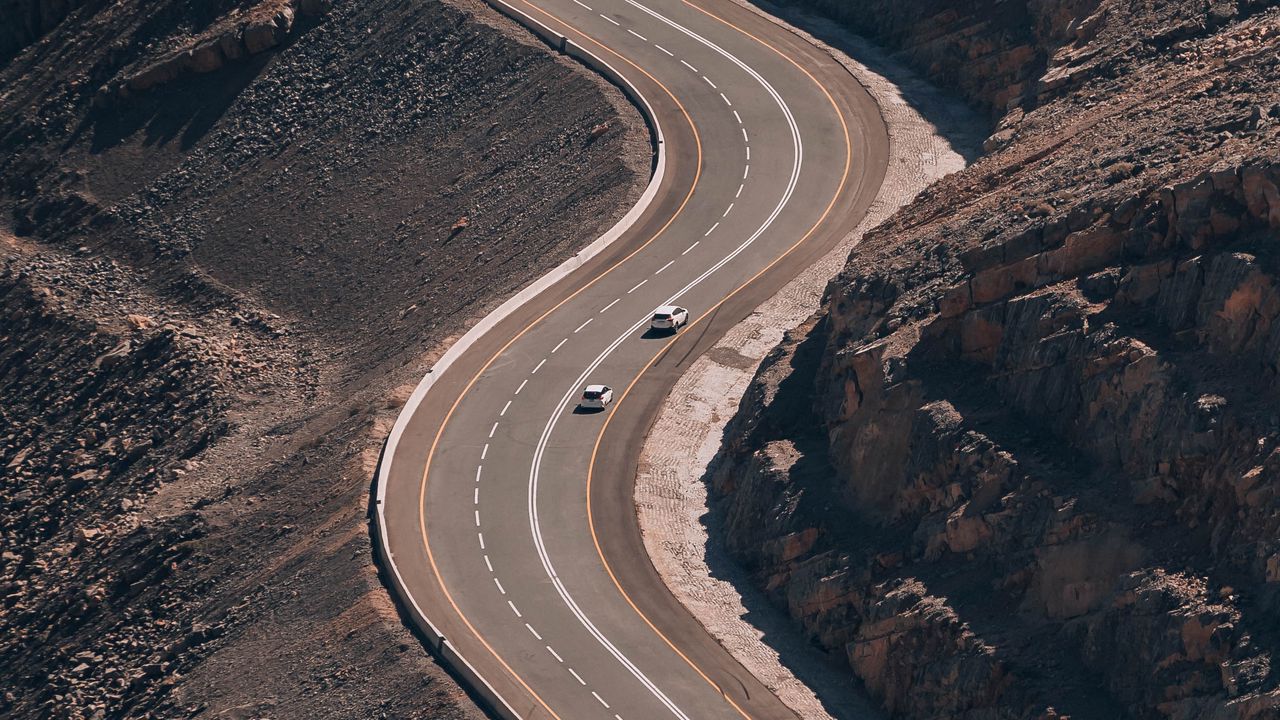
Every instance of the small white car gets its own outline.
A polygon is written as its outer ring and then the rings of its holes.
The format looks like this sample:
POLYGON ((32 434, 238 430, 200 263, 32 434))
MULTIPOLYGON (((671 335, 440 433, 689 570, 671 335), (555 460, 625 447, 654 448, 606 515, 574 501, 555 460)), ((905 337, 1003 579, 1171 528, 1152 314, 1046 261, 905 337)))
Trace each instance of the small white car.
POLYGON ((651 321, 651 328, 655 330, 669 330, 674 331, 687 324, 689 316, 688 309, 672 305, 665 305, 655 308, 651 321))
POLYGON ((582 396, 579 407, 586 409, 604 409, 613 401, 613 389, 605 385, 593 384, 585 387, 582 396))

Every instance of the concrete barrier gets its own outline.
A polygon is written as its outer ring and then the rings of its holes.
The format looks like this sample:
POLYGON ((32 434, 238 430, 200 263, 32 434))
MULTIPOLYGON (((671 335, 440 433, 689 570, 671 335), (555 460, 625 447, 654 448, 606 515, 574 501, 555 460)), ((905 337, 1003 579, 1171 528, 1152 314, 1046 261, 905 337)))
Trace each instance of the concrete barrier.
POLYGON ((616 84, 638 108, 649 127, 655 148, 651 179, 639 200, 616 224, 585 248, 520 291, 482 319, 449 348, 417 385, 398 417, 386 442, 375 482, 373 515, 377 530, 375 540, 377 557, 393 592, 408 613, 410 623, 428 640, 427 644, 433 655, 460 680, 485 704, 489 713, 503 720, 525 720, 493 687, 439 630, 410 592, 390 550, 384 509, 391 465, 401 436, 410 419, 420 406, 437 378, 480 338, 498 323, 614 243, 635 224, 654 199, 665 175, 666 155, 661 126, 647 99, 608 63, 503 0, 486 0, 497 11, 523 25, 555 50, 577 60, 616 84))

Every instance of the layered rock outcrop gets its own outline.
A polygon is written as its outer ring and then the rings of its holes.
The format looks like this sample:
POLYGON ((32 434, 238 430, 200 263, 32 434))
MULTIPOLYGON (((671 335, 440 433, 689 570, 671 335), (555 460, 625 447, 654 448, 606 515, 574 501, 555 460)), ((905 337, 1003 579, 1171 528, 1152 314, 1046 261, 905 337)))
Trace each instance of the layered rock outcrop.
MULTIPOLYGON (((767 359, 734 421, 713 480, 726 518, 726 542, 817 643, 839 656, 895 717, 997 717, 1272 718, 1280 716, 1274 655, 1280 648, 1280 465, 1276 359, 1280 352, 1280 274, 1273 247, 1280 238, 1280 89, 1272 80, 1280 70, 1280 11, 1260 3, 1216 6, 1206 15, 1190 2, 1143 6, 1105 1, 1084 9, 1072 3, 1028 4, 1026 33, 1069 38, 1047 56, 1044 73, 998 125, 991 155, 928 191, 866 239, 828 290, 824 310, 767 359)), ((922 32, 910 11, 885 11, 909 39, 922 32)), ((988 75, 981 55, 977 65, 948 71, 988 75)))

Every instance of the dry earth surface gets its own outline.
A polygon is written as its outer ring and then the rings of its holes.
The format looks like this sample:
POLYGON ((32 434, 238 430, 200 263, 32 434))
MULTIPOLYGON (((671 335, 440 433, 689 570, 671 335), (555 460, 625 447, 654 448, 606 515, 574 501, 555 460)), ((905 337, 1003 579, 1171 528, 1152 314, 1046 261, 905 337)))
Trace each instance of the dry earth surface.
POLYGON ((1280 10, 1275 2, 1100 0, 799 2, 895 49, 895 56, 959 92, 995 123, 983 159, 937 183, 862 240, 826 291, 822 307, 767 356, 728 427, 710 477, 716 538, 758 587, 892 716, 906 718, 1156 718, 1238 720, 1280 717, 1280 365, 1280 164, 1280 10))
POLYGON ((494 13, 471 1, 124 0, 117 2, 5 2, 0 45, 0 656, 0 717, 479 717, 478 711, 403 626, 373 568, 366 511, 373 466, 393 416, 435 353, 505 297, 597 236, 634 202, 648 178, 652 153, 643 120, 614 88, 548 52, 494 13))

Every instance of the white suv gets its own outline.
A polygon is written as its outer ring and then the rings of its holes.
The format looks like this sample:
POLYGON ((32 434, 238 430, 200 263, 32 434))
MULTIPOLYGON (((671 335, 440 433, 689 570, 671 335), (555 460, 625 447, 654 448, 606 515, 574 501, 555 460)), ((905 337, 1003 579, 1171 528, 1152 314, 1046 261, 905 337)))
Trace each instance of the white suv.
POLYGON ((585 387, 578 407, 589 409, 604 409, 612 402, 613 396, 613 391, 609 386, 594 384, 585 387))
POLYGON ((688 310, 681 307, 670 305, 665 305, 655 308, 651 321, 651 328, 655 330, 670 330, 674 331, 687 324, 689 315, 688 310))

